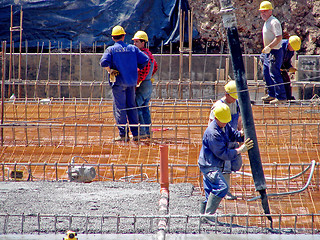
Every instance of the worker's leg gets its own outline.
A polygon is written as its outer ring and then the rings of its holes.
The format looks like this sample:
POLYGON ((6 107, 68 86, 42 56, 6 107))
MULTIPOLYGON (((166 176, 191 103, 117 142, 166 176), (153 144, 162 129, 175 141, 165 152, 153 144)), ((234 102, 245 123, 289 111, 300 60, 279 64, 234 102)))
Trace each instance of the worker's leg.
MULTIPOLYGON (((212 215, 215 213, 221 201, 228 191, 228 186, 221 172, 219 171, 214 171, 216 172, 211 172, 205 175, 204 175, 203 179, 204 185, 204 189, 206 193, 207 203, 206 202, 205 214, 212 215)), ((210 221, 215 222, 215 218, 212 216, 209 217, 205 217, 207 218, 205 219, 210 221)))
POLYGON ((285 88, 283 82, 280 69, 283 61, 283 52, 281 49, 277 50, 273 49, 271 51, 269 59, 270 59, 270 74, 271 78, 274 83, 275 87, 275 97, 279 100, 285 100, 287 99, 286 96, 285 88))
POLYGON ((275 98, 275 90, 274 83, 270 75, 270 54, 264 54, 263 57, 263 73, 264 79, 266 83, 267 91, 269 96, 275 98))
MULTIPOLYGON (((113 106, 113 111, 115 119, 117 124, 127 124, 127 120, 126 107, 126 95, 125 88, 121 86, 117 85, 114 85, 112 88, 113 95, 114 99, 113 106)), ((120 137, 125 137, 126 133, 126 127, 124 126, 118 126, 119 132, 120 137)))
POLYGON ((286 95, 286 96, 288 100, 292 100, 292 94, 291 83, 290 78, 287 72, 288 71, 281 71, 281 74, 283 79, 286 95))
POLYGON ((228 185, 229 189, 229 190, 226 196, 224 197, 228 200, 233 200, 237 199, 237 197, 231 194, 233 193, 230 192, 231 182, 231 173, 223 173, 223 175, 228 185))
MULTIPOLYGON (((127 115, 129 123, 137 125, 139 123, 138 116, 138 112, 136 107, 135 96, 135 86, 131 86, 133 87, 127 87, 126 90, 126 101, 127 115)), ((132 133, 133 137, 138 136, 138 127, 130 127, 130 129, 132 133)))
MULTIPOLYGON (((136 101, 138 109, 139 120, 140 124, 151 124, 151 116, 149 107, 149 103, 151 98, 152 90, 152 84, 151 80, 144 80, 136 90, 136 101)), ((149 127, 141 127, 142 130, 141 135, 150 135, 150 132, 149 127)))

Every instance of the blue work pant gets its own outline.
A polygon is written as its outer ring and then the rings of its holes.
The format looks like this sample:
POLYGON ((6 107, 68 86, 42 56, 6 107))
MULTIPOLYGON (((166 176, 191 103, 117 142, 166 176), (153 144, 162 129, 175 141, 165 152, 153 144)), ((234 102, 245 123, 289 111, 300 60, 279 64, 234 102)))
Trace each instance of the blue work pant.
POLYGON ((283 52, 281 49, 277 50, 273 48, 269 54, 261 54, 261 58, 263 62, 263 71, 264 77, 267 87, 269 96, 274 97, 280 100, 285 100, 286 98, 285 88, 284 87, 280 69, 283 61, 283 52))
MULTIPOLYGON (((151 98, 152 92, 152 84, 151 80, 144 80, 136 90, 136 103, 138 110, 139 123, 142 124, 151 124, 151 116, 149 107, 149 103, 151 98)), ((150 131, 149 127, 141 127, 140 130, 141 135, 150 135, 150 131)))
MULTIPOLYGON (((114 116, 117 124, 127 124, 128 121, 129 123, 130 124, 138 124, 138 112, 136 108, 135 97, 135 86, 127 87, 118 85, 114 85, 113 87, 112 85, 112 91, 114 99, 113 110, 114 116)), ((118 126, 119 131, 119 135, 122 137, 126 135, 126 127, 124 126, 118 126)), ((133 136, 137 136, 138 134, 138 128, 137 126, 135 127, 130 127, 133 136)))
POLYGON ((225 197, 229 190, 229 187, 225 179, 222 174, 219 170, 215 170, 217 171, 210 172, 206 174, 203 175, 203 176, 204 189, 206 198, 207 200, 211 192, 212 193, 217 196, 221 198, 225 197))

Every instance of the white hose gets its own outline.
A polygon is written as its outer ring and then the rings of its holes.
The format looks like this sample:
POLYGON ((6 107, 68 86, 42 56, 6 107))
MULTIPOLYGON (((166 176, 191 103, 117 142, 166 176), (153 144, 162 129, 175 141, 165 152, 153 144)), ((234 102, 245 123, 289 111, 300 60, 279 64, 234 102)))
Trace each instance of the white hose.
MULTIPOLYGON (((309 177, 307 182, 305 186, 299 190, 289 192, 275 193, 267 194, 268 197, 278 196, 294 194, 304 191, 309 185, 311 181, 315 168, 316 162, 317 161, 313 160, 311 162, 311 169, 309 177)), ((248 200, 246 201, 254 201, 260 198, 261 198, 261 196, 257 196, 248 200)))

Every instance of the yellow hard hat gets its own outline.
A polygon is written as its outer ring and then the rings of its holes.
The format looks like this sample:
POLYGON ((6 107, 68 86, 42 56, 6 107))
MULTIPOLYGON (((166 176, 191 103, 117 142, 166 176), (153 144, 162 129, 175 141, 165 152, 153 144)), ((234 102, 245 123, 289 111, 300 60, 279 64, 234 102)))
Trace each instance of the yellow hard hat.
POLYGON ((214 112, 215 118, 216 118, 222 123, 227 123, 231 121, 231 115, 230 108, 226 104, 221 102, 215 106, 213 110, 214 112))
POLYGON ((231 81, 230 81, 226 84, 224 88, 225 88, 225 90, 232 98, 237 99, 238 99, 237 88, 236 89, 236 84, 234 80, 233 80, 231 81))
POLYGON ((146 32, 142 31, 137 31, 132 39, 133 40, 143 40, 147 42, 148 42, 148 34, 147 36, 146 32))
POLYGON ((272 3, 268 1, 264 1, 262 2, 261 2, 259 10, 261 11, 262 10, 272 10, 273 8, 272 3))
POLYGON ((296 51, 300 50, 301 46, 301 41, 300 37, 299 37, 295 35, 291 36, 290 35, 289 42, 289 43, 294 50, 295 51, 296 51))
POLYGON ((114 36, 124 35, 126 34, 123 28, 124 27, 122 27, 118 25, 114 27, 113 26, 112 33, 111 35, 114 36))

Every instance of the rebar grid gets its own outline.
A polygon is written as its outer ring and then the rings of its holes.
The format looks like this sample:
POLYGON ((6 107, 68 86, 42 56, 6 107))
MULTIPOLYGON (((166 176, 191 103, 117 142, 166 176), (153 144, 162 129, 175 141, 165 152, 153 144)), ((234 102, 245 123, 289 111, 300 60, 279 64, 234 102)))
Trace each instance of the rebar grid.
POLYGON ((89 234, 90 233, 118 233, 146 233, 154 233, 158 231, 156 222, 162 219, 167 219, 167 233, 203 233, 207 232, 232 234, 234 231, 238 234, 262 233, 265 234, 275 233, 290 234, 318 234, 319 230, 318 221, 320 214, 270 214, 275 221, 274 228, 269 228, 268 224, 265 220, 265 214, 256 214, 252 215, 246 214, 217 214, 217 223, 210 225, 202 223, 201 218, 204 215, 160 215, 140 216, 132 215, 128 216, 114 215, 64 215, 42 214, 0 214, 0 234, 27 233, 63 233, 68 229, 77 228, 79 233, 89 234), (293 222, 293 227, 288 228, 282 225, 288 221, 293 222), (304 224, 300 224, 301 219, 303 219, 304 224), (29 230, 25 231, 27 225, 29 230), (253 222, 258 224, 252 225, 253 222))
MULTIPOLYGON (((138 142, 116 143, 111 140, 117 135, 117 128, 113 120, 111 101, 100 99, 51 99, 45 103, 39 99, 28 99, 24 101, 17 100, 6 104, 6 117, 3 125, 4 139, 1 149, 0 177, 2 181, 9 181, 8 173, 17 170, 22 170, 24 174, 23 180, 37 181, 41 180, 50 181, 66 180, 68 167, 73 156, 81 156, 94 166, 98 174, 95 180, 104 181, 158 181, 159 175, 159 144, 169 144, 169 173, 170 183, 190 182, 201 192, 202 182, 197 163, 203 133, 207 126, 208 115, 213 101, 181 100, 174 99, 168 100, 159 99, 151 101, 153 135, 151 139, 138 142)), ((313 159, 319 161, 319 135, 318 106, 310 101, 302 101, 295 105, 276 106, 262 105, 254 105, 253 109, 261 155, 265 174, 271 180, 267 180, 268 193, 295 191, 303 188, 307 178, 307 173, 298 178, 280 182, 274 179, 293 176, 303 171, 313 159)), ((319 166, 317 163, 315 173, 310 184, 306 190, 299 194, 281 197, 281 204, 278 197, 270 198, 271 212, 279 215, 281 228, 295 228, 294 218, 287 220, 281 214, 310 214, 319 212, 317 204, 319 200, 319 166)), ((231 192, 240 199, 233 202, 223 202, 223 213, 232 212, 236 214, 249 214, 249 216, 263 213, 259 201, 251 202, 246 201, 257 195, 252 178, 232 173, 232 181, 231 192)), ((251 173, 248 157, 244 154, 242 172, 251 173)), ((304 217, 298 217, 298 221, 301 226, 308 228, 310 222, 304 217)), ((258 218, 248 221, 256 226, 258 218)), ((246 217, 239 217, 243 222, 246 217)), ((75 163, 81 165, 82 161, 75 163)), ((16 180, 10 177, 10 181, 16 180)))

